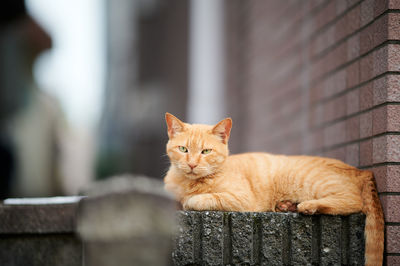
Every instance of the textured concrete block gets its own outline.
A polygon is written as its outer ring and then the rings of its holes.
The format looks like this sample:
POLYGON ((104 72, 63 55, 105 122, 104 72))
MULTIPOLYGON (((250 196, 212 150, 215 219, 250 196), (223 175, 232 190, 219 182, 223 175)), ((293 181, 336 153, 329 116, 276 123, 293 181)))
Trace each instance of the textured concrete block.
POLYGON ((364 265, 365 240, 364 236, 365 216, 361 215, 351 215, 348 217, 349 227, 349 248, 348 252, 349 260, 349 265, 364 265))
POLYGON ((256 213, 222 212, 178 212, 178 226, 175 249, 173 255, 175 265, 362 265, 364 260, 364 224, 365 216, 361 214, 355 214, 345 217, 340 216, 320 215, 307 216, 296 213, 256 213), (199 246, 192 242, 197 241, 199 246))
POLYGON ((181 265, 199 263, 200 255, 200 245, 201 237, 200 239, 201 225, 201 212, 185 212, 181 211, 177 213, 177 222, 179 225, 178 229, 177 236, 175 240, 174 250, 172 254, 173 261, 175 265, 181 265))
POLYGON ((288 216, 291 214, 281 213, 260 213, 261 223, 261 257, 260 259, 263 265, 280 265, 287 264, 289 259, 288 241, 289 227, 289 220, 288 216))
POLYGON ((312 265, 312 241, 313 225, 311 216, 299 215, 293 215, 290 220, 290 228, 291 232, 290 236, 291 248, 291 261, 292 265, 312 265))
POLYGON ((342 231, 341 233, 342 225, 342 221, 340 216, 335 216, 321 215, 319 223, 320 227, 321 236, 320 249, 320 253, 319 251, 320 257, 321 265, 335 265, 340 264, 341 260, 341 239, 342 231))
MULTIPOLYGON (((249 264, 251 263, 255 263, 255 260, 253 252, 253 234, 254 216, 250 213, 237 213, 233 212, 230 216, 230 223, 231 227, 230 233, 231 233, 232 259, 232 263, 237 264, 245 263, 249 264)), ((229 226, 226 223, 225 226, 229 226)))
POLYGON ((202 246, 202 255, 203 263, 207 265, 223 265, 223 261, 224 255, 223 256, 224 248, 224 213, 222 212, 207 211, 202 213, 202 238, 201 242, 202 246))

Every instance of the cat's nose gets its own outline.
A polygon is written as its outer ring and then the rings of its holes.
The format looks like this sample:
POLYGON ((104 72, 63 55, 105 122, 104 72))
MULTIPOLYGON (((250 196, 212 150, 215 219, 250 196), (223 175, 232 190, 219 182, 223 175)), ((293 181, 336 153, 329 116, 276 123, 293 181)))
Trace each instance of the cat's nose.
POLYGON ((188 163, 188 165, 191 169, 195 169, 193 168, 197 167, 197 164, 188 163))

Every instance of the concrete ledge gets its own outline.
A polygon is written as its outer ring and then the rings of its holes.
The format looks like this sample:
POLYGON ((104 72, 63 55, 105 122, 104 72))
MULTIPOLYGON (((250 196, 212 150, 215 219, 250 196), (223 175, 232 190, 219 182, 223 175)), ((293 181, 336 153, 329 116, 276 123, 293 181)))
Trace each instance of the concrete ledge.
POLYGON ((261 265, 364 265, 364 228, 365 216, 361 214, 354 214, 346 217, 321 215, 307 216, 294 213, 257 213, 180 211, 177 215, 178 219, 178 232, 174 242, 173 260, 175 265, 228 265, 232 264, 261 265))
POLYGON ((27 233, 31 234, 35 233, 39 234, 46 233, 71 233, 75 231, 75 226, 77 203, 72 203, 70 204, 28 205, 4 205, 0 204, 0 234, 20 234, 27 233))
POLYGON ((47 266, 54 265, 81 265, 83 257, 81 241, 75 235, 76 230, 75 226, 77 203, 62 203, 60 204, 48 203, 35 204, 25 199, 23 203, 4 204, 0 204, 0 265, 14 265, 12 266, 35 265, 47 266))

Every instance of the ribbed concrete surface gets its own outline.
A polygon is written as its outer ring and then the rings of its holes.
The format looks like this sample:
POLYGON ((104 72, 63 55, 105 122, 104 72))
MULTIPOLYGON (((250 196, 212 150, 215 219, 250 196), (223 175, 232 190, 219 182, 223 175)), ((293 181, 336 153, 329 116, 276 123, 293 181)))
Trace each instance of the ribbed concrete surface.
POLYGON ((250 213, 228 212, 210 212, 181 211, 177 213, 178 223, 178 228, 173 255, 174 265, 323 265, 364 265, 364 228, 365 216, 361 214, 354 214, 346 217, 321 215, 307 216, 294 213, 250 213))

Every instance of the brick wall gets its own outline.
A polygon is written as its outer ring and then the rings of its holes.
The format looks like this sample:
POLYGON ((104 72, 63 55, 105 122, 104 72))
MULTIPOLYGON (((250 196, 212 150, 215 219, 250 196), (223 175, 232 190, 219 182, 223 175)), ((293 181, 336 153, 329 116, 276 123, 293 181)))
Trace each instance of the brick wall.
POLYGON ((231 143, 232 152, 256 150, 290 154, 312 154, 337 158, 360 168, 374 170, 386 218, 386 256, 388 265, 400 264, 400 92, 400 1, 389 0, 335 1, 322 0, 316 1, 246 1, 235 0, 226 2, 227 49, 227 90, 229 111, 234 121, 231 143))

